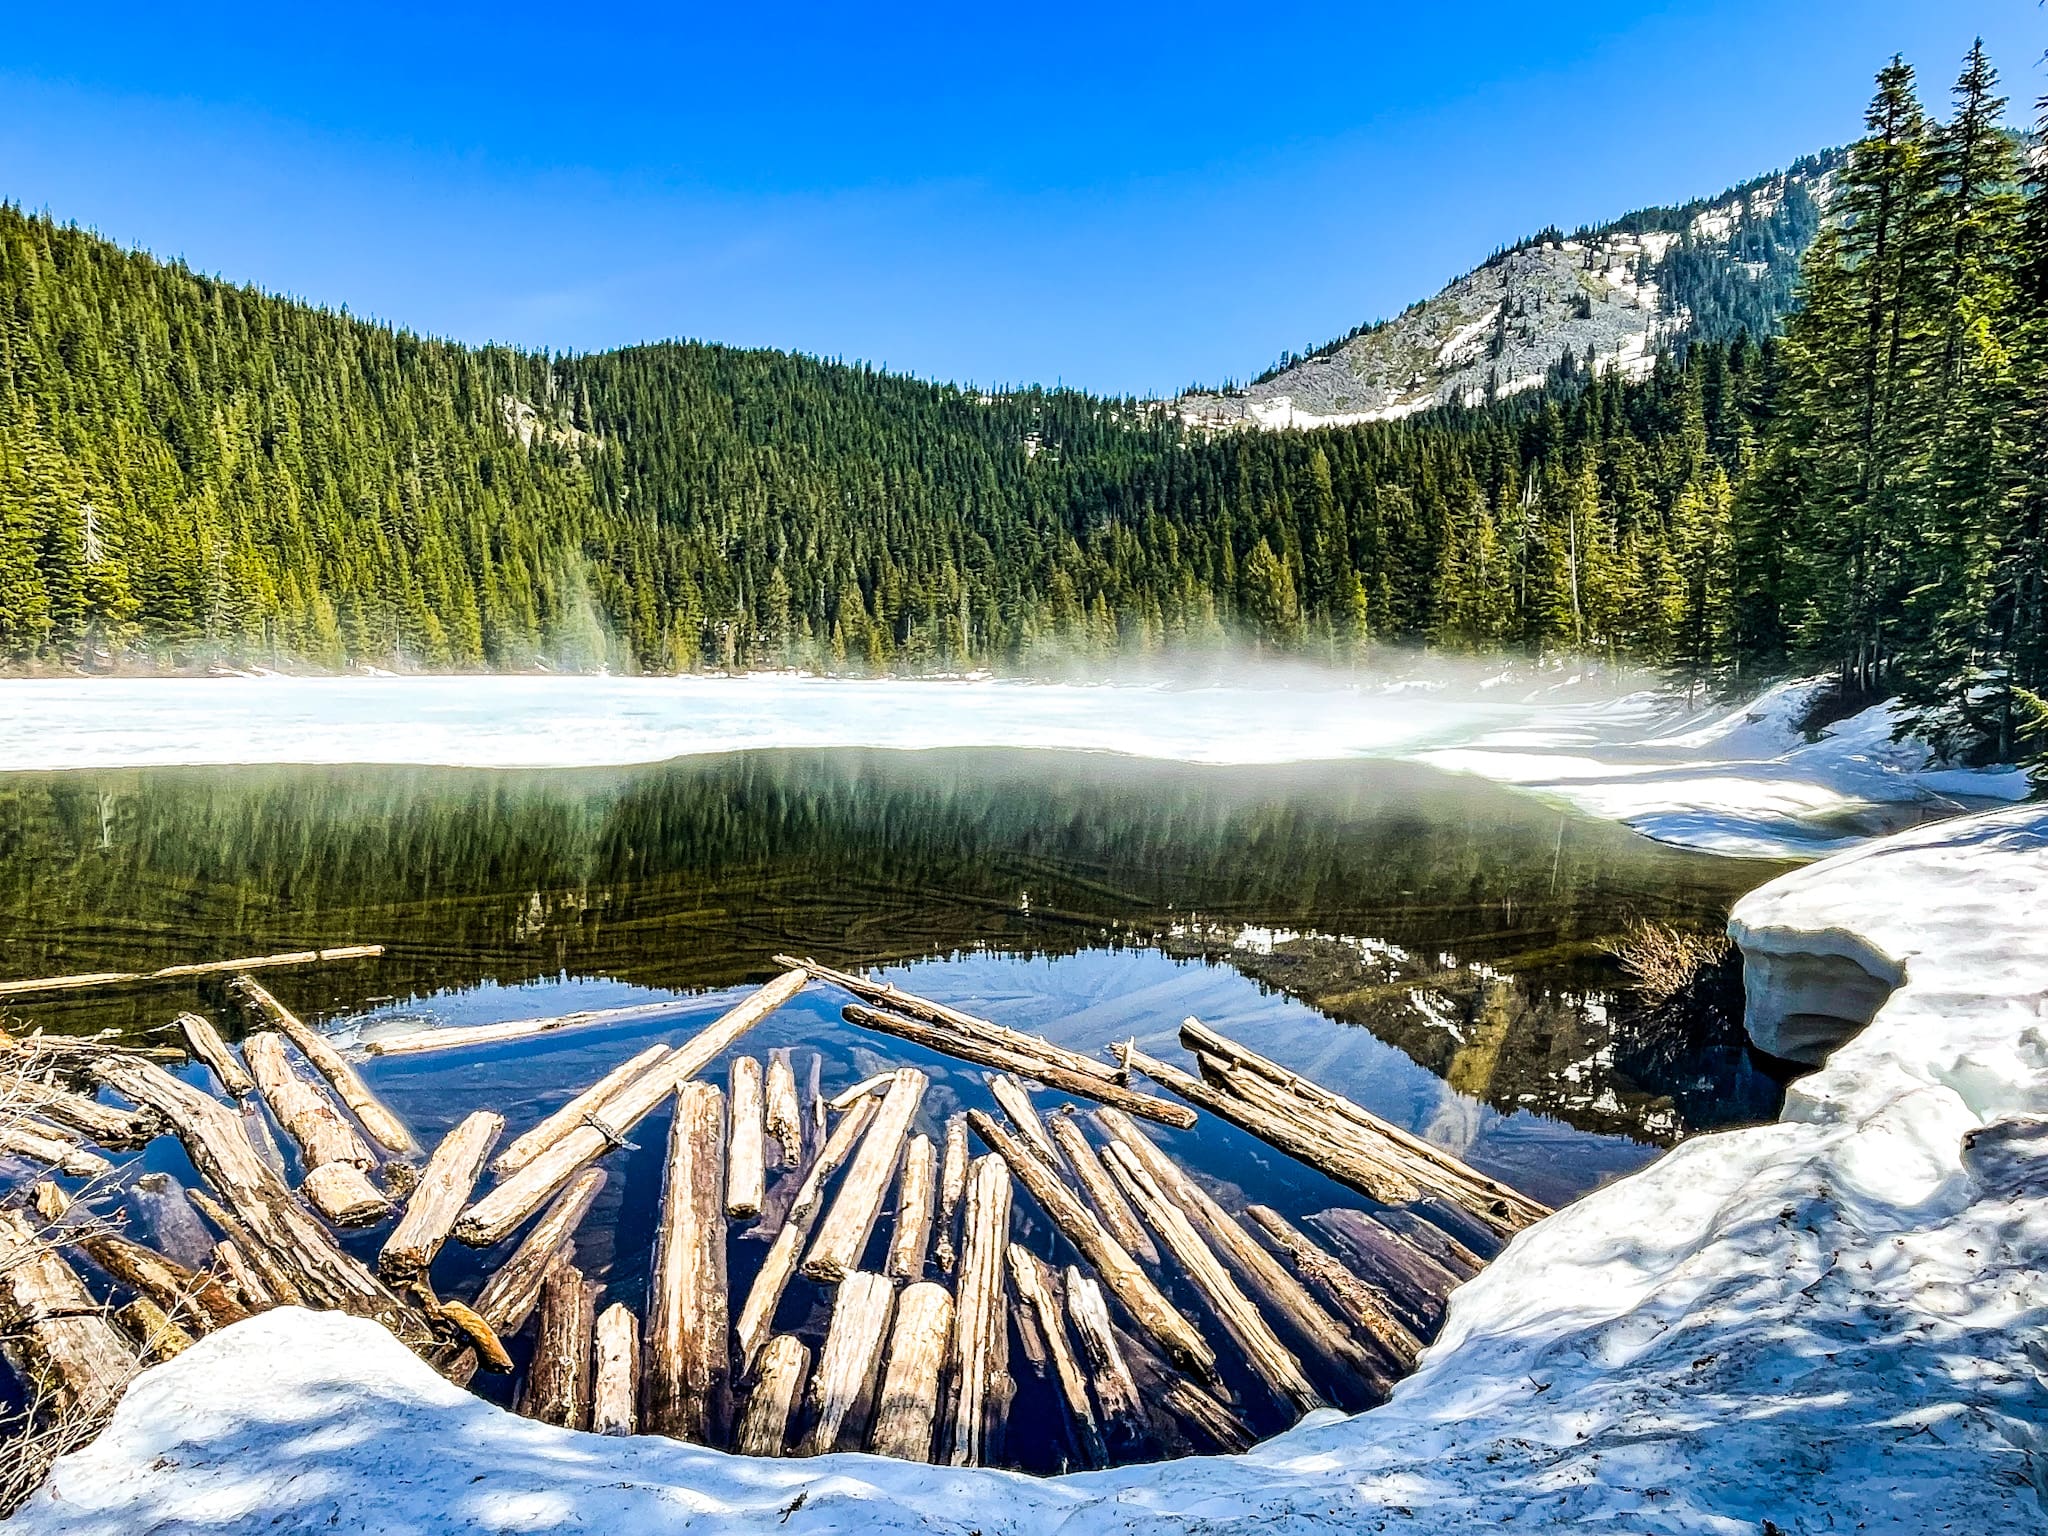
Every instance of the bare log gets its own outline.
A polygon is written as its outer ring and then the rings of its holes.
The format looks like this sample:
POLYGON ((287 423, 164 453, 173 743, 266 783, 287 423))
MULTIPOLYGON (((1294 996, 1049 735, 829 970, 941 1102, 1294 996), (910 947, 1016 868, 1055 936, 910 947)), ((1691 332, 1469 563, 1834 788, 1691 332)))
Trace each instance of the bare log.
POLYGON ((73 1177, 92 1178, 111 1173, 113 1165, 105 1158, 81 1148, 59 1128, 26 1116, 11 1116, 0 1120, 0 1152, 11 1153, 73 1177))
POLYGON ((103 972, 0 983, 0 1000, 51 993, 76 991, 111 986, 166 981, 220 973, 323 963, 380 956, 384 951, 383 945, 369 944, 170 966, 149 972, 103 972))
POLYGON ((1120 1350, 1100 1284, 1071 1265, 1064 1271, 1066 1305, 1086 1361, 1107 1454, 1115 1460, 1136 1454, 1144 1440, 1146 1415, 1134 1380, 1120 1350))
POLYGON ((936 1219, 935 1255, 943 1272, 952 1273, 957 1250, 953 1235, 958 1210, 965 1192, 969 1160, 968 1129, 965 1113, 956 1113, 948 1118, 936 1219))
POLYGON ((1410 1209, 1391 1209, 1377 1213, 1376 1218, 1381 1224, 1401 1236, 1461 1280, 1471 1278, 1483 1268, 1485 1261, 1453 1236, 1423 1216, 1410 1209))
POLYGON ((397 1116, 372 1093, 361 1077, 324 1035, 311 1028, 251 976, 238 976, 229 987, 232 996, 291 1040, 328 1082, 358 1120, 372 1140, 393 1154, 404 1155, 417 1151, 415 1139, 397 1116))
POLYGON ((823 1146, 828 1136, 828 1120, 827 1107, 822 1087, 823 1058, 821 1053, 814 1051, 808 1054, 805 1095, 806 1135, 813 1150, 823 1146))
POLYGON ((1044 1263, 1014 1241, 1007 1254, 1011 1281, 1023 1302, 1035 1313, 1050 1359, 1053 1375, 1070 1422, 1082 1463, 1090 1468, 1109 1465, 1106 1445, 1089 1399, 1086 1377, 1077 1361, 1067 1335, 1063 1307, 1055 1289, 1057 1283, 1044 1263))
POLYGON ((1113 1235, 1127 1251, 1148 1264, 1158 1265, 1159 1253, 1083 1133, 1077 1119, 1066 1112, 1052 1116, 1050 1130, 1094 1208, 1113 1235))
POLYGON ((266 1032, 249 1036, 243 1050, 263 1098, 275 1118, 300 1149, 303 1160, 310 1170, 333 1163, 349 1163, 363 1169, 374 1167, 377 1158, 325 1091, 293 1072, 281 1034, 266 1032))
MULTIPOLYGON (((1006 1157, 984 1156, 972 1165, 966 1198, 952 1357, 955 1383, 949 1439, 949 1465, 984 1465, 989 1445, 989 1401, 1007 1402, 999 1384, 1007 1378, 1008 1331, 1004 1276, 1012 1200, 1011 1178, 1006 1157)), ((1029 1153, 1018 1147, 1017 1155, 1039 1167, 1029 1153)))
POLYGON ((696 998, 680 998, 659 1002, 504 1021, 474 1026, 434 1027, 368 1040, 363 1048, 373 1056, 401 1055, 471 1047, 588 1027, 650 1020, 689 1011, 699 1005, 696 998))
POLYGON ((162 1127, 155 1116, 142 1112, 123 1110, 49 1084, 24 1082, 19 1090, 24 1110, 100 1147, 121 1149, 141 1146, 154 1137, 162 1127))
POLYGON ((520 1171, 540 1153, 592 1116, 602 1120, 606 1101, 669 1054, 669 1047, 658 1042, 609 1072, 562 1107, 510 1143, 490 1164, 492 1171, 502 1177, 520 1171))
POLYGON ((526 1417, 572 1429, 588 1428, 589 1422, 596 1287, 572 1264, 554 1264, 543 1285, 540 1300, 538 1334, 533 1356, 515 1406, 526 1417))
POLYGON ((790 1415, 805 1382, 810 1362, 810 1351, 796 1336, 784 1334, 769 1340, 761 1353, 759 1367, 737 1430, 735 1449, 739 1454, 757 1457, 779 1457, 785 1454, 790 1415))
POLYGON ((934 1209, 936 1153, 930 1138, 920 1133, 908 1142, 898 1188, 894 1225, 885 1268, 890 1277, 915 1282, 923 1277, 934 1209))
POLYGON ((1061 1165, 1054 1145, 1025 1088, 1013 1078, 1001 1072, 990 1074, 987 1080, 991 1093, 1011 1123, 1029 1146, 1045 1160, 1049 1167, 1056 1169, 1061 1165))
POLYGON ((730 1109, 729 1161, 726 1188, 726 1211, 730 1218, 750 1218, 760 1216, 765 1196, 765 1153, 763 1080, 760 1060, 749 1056, 735 1057, 729 1069, 730 1109))
POLYGON ((74 1410, 96 1412, 112 1405, 137 1371, 136 1357, 67 1263, 44 1243, 19 1211, 0 1209, 0 1349, 30 1391, 60 1415, 74 1410))
POLYGON ((400 1220, 380 1251, 379 1270, 389 1280, 406 1281, 425 1273, 449 1235, 480 1174, 489 1151, 504 1126, 503 1116, 481 1109, 469 1115, 443 1138, 430 1158, 400 1220))
POLYGON ((909 1126, 923 1097, 928 1078, 915 1067, 897 1070, 870 1129, 848 1169, 835 1202, 822 1221, 802 1267, 805 1277, 833 1283, 856 1270, 861 1262, 901 1156, 909 1126))
POLYGON ((726 1427, 729 1389, 728 1312, 724 1211, 725 1120, 723 1096, 714 1085, 687 1081, 678 1088, 665 1173, 661 1224, 657 1236, 646 1333, 646 1427, 651 1432, 701 1444, 714 1444, 726 1427))
POLYGON ((488 1194, 458 1220, 455 1235, 465 1243, 484 1247, 501 1240, 582 1166, 611 1149, 638 1121, 802 988, 807 973, 793 970, 766 984, 607 1100, 603 1124, 577 1126, 488 1194))
POLYGON ((907 1461, 930 1462, 944 1370, 952 1348, 954 1310, 951 1296, 941 1284, 920 1281, 905 1288, 899 1301, 868 1447, 875 1453, 907 1461))
POLYGON ((860 1098, 886 1090, 893 1081, 893 1072, 885 1071, 870 1076, 831 1096, 826 1102, 827 1110, 841 1114, 860 1098))
POLYGON ((765 1119, 767 1131, 780 1150, 781 1166, 791 1169, 801 1167, 803 1151, 803 1128, 791 1048, 781 1047, 770 1051, 765 1090, 765 1119))
POLYGON ((180 1013, 175 1022, 182 1033, 192 1056, 209 1068, 225 1092, 239 1100, 254 1091, 254 1082, 228 1044, 209 1020, 196 1012, 180 1013))
MULTIPOLYGON (((273 1305, 304 1305, 304 1300, 290 1274, 241 1224, 226 1208, 204 1190, 192 1189, 187 1192, 192 1202, 224 1237, 216 1249, 233 1248, 245 1261, 273 1305)), ((223 1267, 233 1272, 232 1262, 224 1262, 223 1267)))
POLYGON ((76 1246, 109 1276, 205 1333, 248 1317, 249 1312, 216 1277, 189 1268, 119 1234, 89 1230, 76 1236, 76 1246))
POLYGON ((171 1318, 157 1302, 146 1296, 137 1296, 114 1312, 115 1320, 129 1337, 143 1362, 154 1364, 170 1359, 190 1348, 195 1341, 190 1333, 171 1318))
POLYGON ((485 1283, 472 1305, 501 1336, 520 1332, 536 1304, 543 1279, 557 1249, 570 1240, 609 1178, 604 1169, 587 1169, 558 1196, 512 1254, 485 1283))
POLYGON ((234 1293, 251 1312, 266 1310, 278 1303, 236 1243, 229 1239, 222 1239, 214 1248, 214 1265, 234 1293))
POLYGON ((1311 1214, 1308 1221, 1338 1243, 1362 1276, 1374 1282, 1405 1326, 1422 1339, 1432 1337, 1442 1321, 1449 1293, 1460 1279, 1363 1211, 1335 1208, 1311 1214))
POLYGON ((31 1205, 45 1222, 53 1223, 59 1221, 69 1212, 73 1203, 70 1197, 60 1186, 50 1179, 41 1179, 31 1187, 31 1205))
POLYGON ((839 1283, 830 1325, 810 1388, 812 1422, 800 1455, 822 1455, 840 1448, 843 1439, 857 1449, 860 1405, 873 1396, 893 1304, 893 1287, 885 1275, 853 1270, 839 1283))
POLYGON ((370 1182, 364 1171, 351 1163, 325 1163, 309 1171, 301 1184, 301 1192, 318 1211, 336 1225, 347 1227, 371 1224, 388 1216, 392 1205, 387 1196, 370 1182))
MULTIPOLYGON (((482 1316, 460 1301, 446 1300, 437 1302, 439 1316, 456 1327, 467 1341, 469 1354, 495 1373, 508 1374, 514 1370, 514 1363, 496 1332, 482 1316)), ((566 1265, 573 1262, 571 1255, 565 1252, 561 1262, 566 1265)))
POLYGON ((614 1303, 598 1318, 595 1327, 595 1351, 591 1429, 598 1434, 629 1436, 635 1432, 641 1356, 637 1318, 624 1303, 614 1303))

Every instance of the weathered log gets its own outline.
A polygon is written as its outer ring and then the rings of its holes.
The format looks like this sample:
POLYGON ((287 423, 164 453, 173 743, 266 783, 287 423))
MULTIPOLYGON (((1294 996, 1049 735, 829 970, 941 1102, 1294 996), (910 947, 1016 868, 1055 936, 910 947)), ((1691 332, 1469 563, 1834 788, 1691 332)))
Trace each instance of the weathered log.
POLYGON ((1082 1131, 1077 1119, 1067 1112, 1053 1115, 1049 1129, 1099 1216, 1118 1241, 1133 1256, 1155 1266, 1159 1261, 1158 1251, 1082 1131))
MULTIPOLYGON (((453 1324, 467 1341, 471 1355, 495 1373, 508 1374, 514 1370, 514 1364, 497 1333, 483 1317, 467 1305, 454 1299, 437 1302, 438 1313, 442 1319, 453 1324)), ((565 1255, 564 1264, 571 1261, 565 1255)))
MULTIPOLYGON (((964 1205, 964 1228, 956 1302, 952 1364, 955 1386, 949 1435, 948 1463, 956 1466, 985 1464, 988 1449, 990 1401, 1004 1402, 998 1383, 1007 1376, 1008 1332, 1004 1277, 1012 1200, 1009 1157, 985 1155, 972 1165, 964 1205)), ((1031 1155, 1012 1141, 1018 1156, 1042 1168, 1031 1155)))
POLYGON ((1409 1209, 1391 1209, 1377 1213, 1376 1218, 1381 1224, 1405 1239, 1461 1280, 1472 1278, 1484 1267, 1484 1261, 1474 1252, 1428 1219, 1409 1209))
POLYGON ((74 1239, 77 1247, 108 1275, 205 1333, 248 1317, 249 1312, 216 1277, 189 1268, 113 1232, 87 1230, 74 1239))
POLYGON ((173 1358, 192 1346, 195 1341, 191 1334, 170 1317, 158 1303, 147 1296, 137 1296, 115 1311, 114 1318, 134 1345, 144 1363, 155 1364, 173 1358))
POLYGON ((367 1225, 382 1219, 390 1213, 391 1203, 388 1197, 370 1182, 363 1170, 352 1164, 336 1162, 321 1165, 310 1170, 301 1184, 301 1192, 315 1208, 332 1223, 345 1227, 367 1225))
POLYGON ((660 1227, 657 1234, 646 1331, 645 1420, 647 1431, 701 1444, 715 1444, 726 1429, 730 1373, 724 1207, 725 1111, 723 1096, 714 1085, 687 1081, 679 1086, 669 1140, 660 1227))
POLYGON ((1194 1384, 1156 1352, 1143 1336, 1117 1329, 1114 1334, 1146 1409, 1148 1431, 1161 1452, 1167 1458, 1217 1451, 1234 1452, 1249 1448, 1256 1438, 1233 1402, 1194 1384))
POLYGON ((325 1091, 293 1072, 282 1035, 266 1031, 248 1037, 243 1051, 261 1094, 274 1117, 299 1148, 308 1170, 336 1162, 349 1163, 364 1169, 375 1167, 376 1156, 325 1091))
POLYGON ((784 1334, 769 1340, 760 1355, 759 1366, 737 1431, 735 1449, 742 1456, 779 1457, 785 1454, 791 1412, 804 1385, 810 1362, 810 1351, 796 1336, 784 1334))
POLYGON ((571 1429, 583 1429, 589 1426, 592 1348, 597 1288, 572 1264, 559 1263, 552 1266, 541 1290, 538 1330, 533 1356, 516 1402, 516 1410, 524 1416, 571 1429))
POLYGON ((69 1133, 104 1148, 124 1149, 142 1146, 162 1129, 157 1117, 143 1112, 123 1110, 49 1084, 23 1082, 20 1088, 21 1108, 69 1133))
POLYGON ((811 1425, 799 1454, 824 1455, 840 1448, 844 1438, 849 1449, 858 1448, 860 1426, 857 1421, 863 1401, 872 1399, 893 1305, 893 1287, 885 1275, 853 1270, 839 1282, 828 1332, 810 1386, 811 1425))
POLYGON ((764 1260, 742 1308, 736 1330, 743 1367, 750 1368, 772 1330, 774 1314, 823 1203, 825 1186, 834 1171, 844 1162, 879 1108, 879 1101, 872 1098, 861 1100, 841 1119, 811 1165, 764 1260))
POLYGON ((1013 1078, 1001 1072, 990 1074, 986 1081, 991 1093, 1011 1123, 1029 1146, 1047 1162, 1048 1166, 1057 1170, 1060 1165, 1058 1153, 1026 1089, 1013 1078))
POLYGON ((492 1171, 502 1177, 520 1171, 540 1153, 591 1117, 602 1119, 606 1101, 670 1053, 667 1045, 658 1042, 609 1072, 562 1107, 510 1143, 490 1164, 492 1171))
POLYGON ((363 1048, 374 1056, 402 1055, 470 1047, 595 1026, 651 1020, 688 1011, 698 1006, 697 998, 680 998, 666 1001, 511 1020, 473 1026, 434 1027, 368 1040, 363 1048))
POLYGON ((587 1169, 559 1194, 508 1259, 493 1274, 479 1292, 472 1305, 502 1335, 517 1335, 537 1303, 541 1283, 557 1249, 570 1240, 609 1179, 605 1169, 587 1169))
POLYGON ((229 1239, 224 1239, 214 1246, 214 1267, 225 1279, 230 1288, 251 1312, 265 1310, 277 1304, 276 1300, 236 1243, 229 1239))
POLYGON ((805 1128, 810 1147, 814 1153, 828 1138, 828 1112, 822 1086, 823 1060, 821 1053, 814 1051, 808 1054, 805 1095, 805 1128))
POLYGON ((1099 1076, 1075 1071, 1067 1065, 1023 1054, 1011 1048, 956 1034, 920 1021, 859 1005, 849 1005, 841 1015, 858 1026, 887 1034, 974 1064, 1031 1077, 1061 1091, 1112 1104, 1134 1114, 1179 1128, 1191 1128, 1196 1118, 1191 1110, 1099 1076))
POLYGON ((936 1216, 935 1256, 942 1270, 949 1275, 953 1271, 957 1249, 953 1234, 959 1208, 965 1192, 969 1160, 968 1128, 965 1113, 956 1113, 948 1118, 936 1216))
POLYGON ((897 1195, 894 1225, 885 1268, 890 1277, 916 1282, 923 1277, 930 1236, 934 1204, 936 1153, 930 1137, 920 1134, 910 1139, 905 1153, 897 1195))
POLYGON ((254 1082, 227 1042, 208 1019, 196 1013, 184 1012, 174 1021, 184 1036, 191 1055, 209 1068, 225 1092, 238 1100, 254 1092, 254 1082))
POLYGON ((95 1412, 111 1406, 139 1368, 135 1353, 104 1315, 75 1272, 41 1239, 19 1211, 0 1209, 0 1350, 24 1382, 31 1400, 40 1399, 53 1413, 95 1412))
POLYGON ((50 1179, 41 1179, 30 1188, 30 1203, 45 1222, 57 1222, 70 1211, 73 1203, 70 1197, 60 1186, 50 1179))
POLYGON ((1176 1363, 1207 1383, 1215 1381, 1215 1352, 1199 1332, 1179 1313, 1121 1245, 1065 1185, 1017 1139, 980 1110, 968 1112, 972 1130, 999 1154, 1060 1231, 1092 1266, 1133 1318, 1166 1349, 1176 1363))
POLYGON ((301 965, 374 957, 384 953, 383 945, 370 944, 170 966, 147 972, 115 972, 93 973, 0 983, 0 1001, 47 993, 67 992, 109 986, 182 979, 212 974, 301 965))
POLYGON ((413 1136, 395 1114, 375 1096, 354 1069, 324 1035, 310 1027, 251 976, 237 976, 228 990, 242 1005, 291 1040, 349 1108, 372 1140, 393 1154, 406 1155, 418 1150, 413 1136))
POLYGON ((474 1246, 488 1246, 502 1239, 585 1164, 613 1148, 634 1125, 754 1026, 795 995, 808 979, 803 971, 793 970, 760 988, 607 1100, 603 1123, 576 1126, 477 1203, 457 1221, 455 1236, 474 1246))
POLYGON ((81 1148, 60 1128, 25 1116, 11 1115, 0 1120, 0 1152, 11 1153, 73 1177, 94 1178, 110 1173, 113 1165, 105 1158, 81 1148))
POLYGON ((954 1308, 951 1296, 941 1284, 920 1281, 905 1288, 898 1302, 895 1323, 888 1347, 887 1361, 869 1439, 869 1449, 877 1454, 915 1462, 931 1462, 942 1380, 953 1341, 954 1308))
MULTIPOLYGON (((243 1227, 236 1217, 204 1190, 192 1189, 187 1192, 191 1201, 222 1235, 224 1241, 216 1248, 232 1248, 245 1260, 272 1305, 304 1305, 304 1299, 287 1269, 243 1227)), ((224 1267, 233 1272, 231 1263, 224 1263, 224 1267)))
POLYGON ((1307 1220, 1337 1243, 1359 1273, 1377 1286, 1405 1327, 1422 1339, 1430 1339, 1441 1325, 1449 1293, 1460 1282, 1456 1276, 1362 1211, 1335 1208, 1312 1214, 1307 1220))
POLYGON ((1015 1331, 1017 1346, 1032 1377, 1042 1380, 1046 1377, 1050 1364, 1050 1355, 1036 1314, 1022 1298, 1013 1293, 1011 1298, 1010 1319, 1015 1331))
POLYGON ((1107 1454, 1117 1461, 1137 1453, 1145 1438, 1146 1414, 1136 1386, 1117 1341, 1100 1283, 1070 1265, 1064 1272, 1066 1305, 1085 1358, 1107 1454))
POLYGON ((726 1213, 731 1218, 752 1218, 760 1215, 765 1197, 765 1149, 763 1081, 759 1059, 743 1055, 734 1059, 729 1070, 730 1108, 729 1159, 726 1187, 726 1213))
POLYGON ((855 1271, 861 1262, 901 1157, 909 1126, 920 1104, 929 1079, 915 1067, 896 1071, 865 1138, 849 1166, 835 1201, 820 1223, 801 1270, 807 1278, 832 1283, 855 1271))
POLYGON ((886 1071, 870 1076, 831 1096, 826 1102, 826 1108, 835 1113, 842 1113, 860 1098, 886 1090, 894 1080, 894 1072, 886 1071))
POLYGON ((1056 1280, 1042 1262, 1019 1244, 1011 1242, 1007 1255, 1011 1280, 1019 1297, 1035 1313, 1050 1359, 1053 1375, 1072 1428, 1080 1459, 1087 1468, 1109 1465, 1107 1448, 1088 1396, 1087 1379, 1076 1359, 1066 1331, 1063 1306, 1055 1290, 1056 1280))
POLYGON ((287 1166, 277 1139, 273 1134, 259 1095, 254 1093, 239 1101, 239 1121, 248 1143, 256 1155, 281 1182, 288 1180, 287 1166))
POLYGON ((469 1115, 443 1138, 436 1148, 409 1199, 404 1214, 379 1253, 379 1270, 388 1280, 406 1281, 425 1273, 440 1250, 482 1172, 486 1157, 504 1125, 503 1116, 481 1109, 469 1115))
POLYGON ((595 1327, 595 1355, 590 1429, 599 1434, 629 1436, 635 1433, 641 1356, 637 1318, 624 1303, 614 1303, 598 1318, 595 1327))
POLYGON ((800 1168, 803 1154, 803 1128, 791 1048, 781 1047, 770 1051, 765 1090, 765 1121, 767 1131, 779 1148, 782 1168, 800 1168))

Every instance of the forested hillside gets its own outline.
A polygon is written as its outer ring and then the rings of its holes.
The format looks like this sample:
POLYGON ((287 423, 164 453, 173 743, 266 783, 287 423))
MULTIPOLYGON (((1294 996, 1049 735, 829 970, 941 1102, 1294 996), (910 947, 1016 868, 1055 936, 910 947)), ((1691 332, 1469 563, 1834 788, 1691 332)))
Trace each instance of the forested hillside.
POLYGON ((2048 505, 2048 194, 2022 180, 1988 64, 1973 56, 1948 122, 1925 117, 1903 64, 1885 72, 1866 135, 1832 173, 1844 219, 1814 242, 1788 339, 1755 341, 1705 264, 1694 286, 1722 332, 1630 379, 1566 354, 1514 399, 1317 432, 1201 433, 1162 404, 1036 390, 991 396, 787 354, 678 343, 565 359, 434 342, 195 275, 10 208, 0 209, 0 658, 12 666, 105 666, 133 657, 423 666, 1015 665, 1239 641, 1341 661, 1380 643, 1591 650, 1725 679, 1824 663, 1860 689, 1906 688, 1929 729, 1965 750, 2012 750, 2047 676, 2042 513, 2048 505))

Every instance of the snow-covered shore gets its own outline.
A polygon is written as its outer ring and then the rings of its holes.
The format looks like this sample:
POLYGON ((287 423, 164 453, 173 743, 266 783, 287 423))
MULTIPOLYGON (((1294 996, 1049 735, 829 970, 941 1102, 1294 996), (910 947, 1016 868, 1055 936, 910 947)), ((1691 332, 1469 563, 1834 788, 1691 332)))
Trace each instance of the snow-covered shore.
POLYGON ((1917 745, 1891 742, 1892 715, 1881 706, 1808 743, 1795 728, 1811 685, 1785 685, 1738 709, 1691 710, 1665 691, 1616 692, 1613 681, 1547 673, 1365 682, 1312 672, 1273 671, 1227 686, 822 679, 772 673, 733 678, 489 677, 20 680, 0 683, 0 771, 235 763, 410 764, 497 768, 622 766, 741 749, 1019 747, 1108 752, 1190 763, 1251 765, 1370 758, 1419 761, 1520 786, 1674 843, 1733 854, 1806 856, 1845 846, 1885 826, 1903 806, 1959 807, 1951 796, 2016 799, 2025 789, 2020 774, 1941 772, 1917 745))
POLYGON ((521 1421, 447 1385, 372 1324, 294 1311, 272 1312, 218 1334, 138 1382, 99 1441, 69 1459, 7 1528, 10 1536, 332 1530, 393 1534, 471 1531, 1064 1533, 1583 1530, 1624 1533, 1994 1532, 2040 1530, 2048 1388, 2048 973, 2048 808, 2026 807, 1922 828, 1794 872, 1745 898, 1730 924, 1748 956, 1823 1037, 1853 1028, 1861 1003, 1883 997, 1874 1019, 1793 1090, 1780 1123, 1700 1138, 1536 1225, 1454 1298, 1445 1333, 1389 1404, 1364 1416, 1307 1423, 1245 1455, 1044 1480, 856 1458, 754 1463, 655 1439, 605 1440, 521 1421), (1843 993, 1828 983, 1822 956, 1887 970, 1897 989, 1843 993))

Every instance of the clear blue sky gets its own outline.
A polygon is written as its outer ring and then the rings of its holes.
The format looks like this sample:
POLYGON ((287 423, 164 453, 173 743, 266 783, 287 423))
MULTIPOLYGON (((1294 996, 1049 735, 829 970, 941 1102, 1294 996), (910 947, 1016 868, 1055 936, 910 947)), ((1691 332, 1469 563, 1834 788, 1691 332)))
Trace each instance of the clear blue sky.
POLYGON ((1156 392, 1253 372, 1276 356, 1394 312, 1516 236, 1712 191, 1856 132, 1875 68, 1898 49, 1941 100, 1973 33, 1983 33, 2016 100, 2041 95, 2048 16, 2033 0, 1583 0, 1564 6, 1481 0, 1352 4, 960 5, 857 17, 855 7, 646 5, 441 7, 367 0, 350 6, 94 5, 89 28, 63 6, 16 6, 0 32, 0 196, 225 275, 439 334, 578 350, 674 335, 789 347, 979 383, 1058 380, 1106 391, 1156 392))

